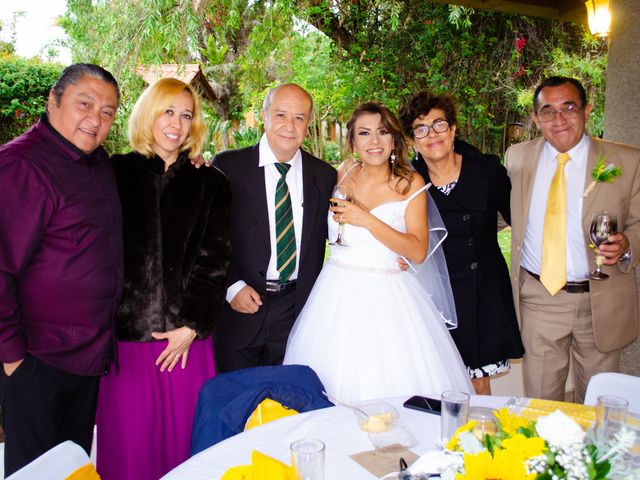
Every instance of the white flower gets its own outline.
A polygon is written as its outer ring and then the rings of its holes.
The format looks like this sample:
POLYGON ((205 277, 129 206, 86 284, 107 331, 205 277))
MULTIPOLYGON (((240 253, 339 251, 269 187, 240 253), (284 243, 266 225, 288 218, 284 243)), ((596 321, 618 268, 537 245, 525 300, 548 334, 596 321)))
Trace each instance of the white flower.
POLYGON ((574 444, 583 442, 585 434, 581 427, 572 419, 559 410, 557 410, 548 416, 540 417, 537 421, 536 426, 536 430, 539 436, 548 442, 549 446, 555 446, 559 448, 567 448, 574 444))

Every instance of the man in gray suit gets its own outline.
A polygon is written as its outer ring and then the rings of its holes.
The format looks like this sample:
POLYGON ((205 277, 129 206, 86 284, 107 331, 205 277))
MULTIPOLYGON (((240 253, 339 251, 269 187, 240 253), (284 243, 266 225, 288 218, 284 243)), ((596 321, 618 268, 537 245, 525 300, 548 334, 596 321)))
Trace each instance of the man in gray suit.
POLYGON ((621 350, 638 337, 637 289, 632 267, 640 250, 640 149, 595 139, 585 134, 585 127, 592 107, 588 104, 584 88, 576 79, 564 77, 549 77, 535 90, 533 119, 544 137, 515 145, 507 151, 505 161, 512 182, 511 201, 512 223, 512 283, 515 302, 526 352, 523 361, 525 396, 563 401, 571 357, 576 401, 583 402, 587 382, 595 373, 619 370, 621 350), (603 270, 610 276, 603 281, 588 280, 588 276, 595 263, 595 252, 590 248, 589 229, 593 213, 605 210, 617 215, 617 233, 610 235, 607 242, 600 246, 600 254, 604 256, 603 270), (611 183, 598 182, 591 191, 592 173, 599 159, 621 169, 622 174, 611 183))

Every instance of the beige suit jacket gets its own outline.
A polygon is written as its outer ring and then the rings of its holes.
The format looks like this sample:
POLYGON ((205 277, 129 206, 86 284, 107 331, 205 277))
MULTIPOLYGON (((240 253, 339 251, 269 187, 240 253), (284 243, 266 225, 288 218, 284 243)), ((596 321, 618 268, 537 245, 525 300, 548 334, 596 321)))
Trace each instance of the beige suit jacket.
MULTIPOLYGON (((613 183, 598 183, 587 197, 583 197, 582 224, 586 247, 585 254, 591 264, 595 266, 595 254, 589 247, 589 226, 594 212, 605 210, 617 214, 618 230, 626 235, 631 245, 633 266, 637 263, 640 255, 640 149, 625 145, 590 138, 590 143, 586 171, 585 190, 592 180, 591 175, 599 156, 606 158, 605 164, 612 163, 622 169, 622 176, 616 178, 613 183)), ((635 340, 639 333, 637 290, 634 272, 629 263, 625 268, 620 264, 612 266, 603 266, 603 271, 611 277, 603 281, 590 281, 590 294, 595 345, 598 351, 605 353, 623 348, 635 340)), ((531 205, 531 194, 539 160, 545 141, 543 137, 509 147, 506 153, 505 162, 512 184, 511 196, 512 238, 512 285, 517 314, 520 322, 519 293, 519 282, 521 255, 524 233, 531 205)))

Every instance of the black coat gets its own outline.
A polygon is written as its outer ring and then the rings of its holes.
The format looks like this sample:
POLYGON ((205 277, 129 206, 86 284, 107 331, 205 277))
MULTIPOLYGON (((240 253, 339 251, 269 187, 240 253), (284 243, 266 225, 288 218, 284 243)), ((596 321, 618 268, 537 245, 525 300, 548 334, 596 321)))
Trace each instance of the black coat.
MULTIPOLYGON (((515 314, 508 269, 497 242, 497 213, 500 212, 506 221, 510 222, 510 195, 511 185, 506 170, 494 155, 484 155, 474 147, 464 142, 456 141, 454 147, 455 152, 462 154, 461 172, 456 187, 447 195, 432 187, 430 192, 439 210, 448 233, 443 247, 451 282, 459 325, 450 332, 466 365, 472 368, 477 368, 510 358, 520 358, 524 352, 515 314)), ((430 181, 426 163, 419 157, 412 163, 426 182, 430 181)))
POLYGON ((123 212, 125 281, 122 301, 117 316, 118 340, 133 341, 152 341, 151 331, 166 332, 182 326, 193 328, 202 339, 211 333, 224 302, 230 258, 230 214, 231 194, 228 179, 216 168, 194 168, 184 151, 165 174, 163 160, 158 157, 148 158, 136 152, 112 156, 123 212))
MULTIPOLYGON (((264 168, 259 167, 259 144, 250 147, 222 152, 214 157, 214 164, 226 174, 230 181, 233 194, 232 211, 232 260, 229 272, 229 286, 242 279, 262 296, 266 295, 266 277, 271 251, 264 168)), ((288 333, 305 302, 323 265, 327 234, 327 215, 332 189, 336 182, 336 170, 327 163, 302 150, 303 180, 303 221, 296 294, 295 311, 288 322, 279 322, 288 333)), ((216 340, 227 346, 237 349, 245 348, 254 337, 265 319, 265 308, 260 308, 255 314, 244 314, 235 311, 226 303, 216 333, 216 340)))

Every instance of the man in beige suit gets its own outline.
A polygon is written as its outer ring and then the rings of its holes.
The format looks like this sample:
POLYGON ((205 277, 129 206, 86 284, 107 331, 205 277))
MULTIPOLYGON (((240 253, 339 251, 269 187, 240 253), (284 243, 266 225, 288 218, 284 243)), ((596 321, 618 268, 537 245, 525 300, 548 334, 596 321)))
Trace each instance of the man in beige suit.
POLYGON ((544 137, 512 146, 507 152, 505 161, 512 182, 511 201, 512 225, 512 287, 526 353, 523 359, 525 396, 563 401, 570 361, 572 357, 576 402, 583 402, 587 382, 595 373, 619 370, 620 351, 638 337, 637 289, 632 267, 640 254, 640 150, 629 146, 598 140, 585 135, 585 127, 591 110, 583 86, 574 78, 550 77, 536 88, 532 117, 544 137), (595 264, 595 253, 590 249, 589 228, 593 213, 605 210, 617 215, 618 233, 609 236, 608 241, 600 246, 600 254, 605 257, 602 269, 610 278, 599 281, 588 280, 588 274, 595 264), (585 195, 598 159, 619 167, 623 173, 611 183, 597 182, 595 188, 585 195))

